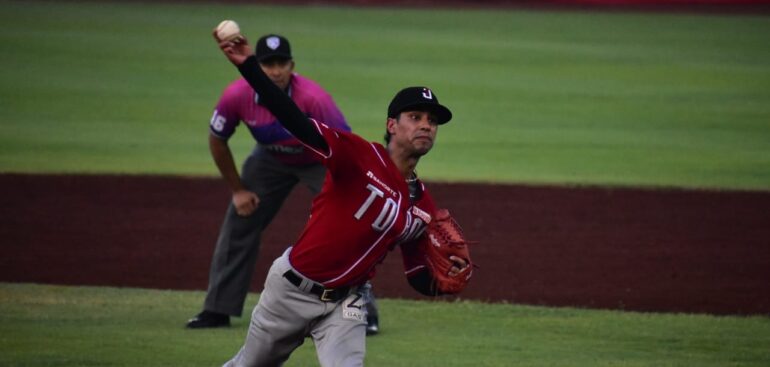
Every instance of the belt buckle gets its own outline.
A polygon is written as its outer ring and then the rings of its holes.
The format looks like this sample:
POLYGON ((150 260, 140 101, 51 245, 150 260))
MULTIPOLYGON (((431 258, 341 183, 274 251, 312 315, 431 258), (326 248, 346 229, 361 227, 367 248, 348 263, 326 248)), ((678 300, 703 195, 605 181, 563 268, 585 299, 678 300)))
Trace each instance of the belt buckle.
POLYGON ((326 302, 331 302, 335 300, 331 297, 333 294, 335 290, 333 289, 324 289, 320 297, 320 300, 326 302))

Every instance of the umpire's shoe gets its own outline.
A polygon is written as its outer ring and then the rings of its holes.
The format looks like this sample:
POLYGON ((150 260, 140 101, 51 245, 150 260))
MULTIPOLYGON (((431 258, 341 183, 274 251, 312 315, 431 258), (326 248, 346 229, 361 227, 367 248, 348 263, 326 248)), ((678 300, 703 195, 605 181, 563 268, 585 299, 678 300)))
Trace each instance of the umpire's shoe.
POLYGON ((375 335, 379 333, 379 326, 378 317, 376 316, 368 316, 367 319, 366 335, 368 336, 375 335))
POLYGON ((208 311, 204 310, 193 318, 189 320, 186 325, 187 327, 192 329, 207 328, 226 327, 230 326, 230 319, 229 315, 208 311))

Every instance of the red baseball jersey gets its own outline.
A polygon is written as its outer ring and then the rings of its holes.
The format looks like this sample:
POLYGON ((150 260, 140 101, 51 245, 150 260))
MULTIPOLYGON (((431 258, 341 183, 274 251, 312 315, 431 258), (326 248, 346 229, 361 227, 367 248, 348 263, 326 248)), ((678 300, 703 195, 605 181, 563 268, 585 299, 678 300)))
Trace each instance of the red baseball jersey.
POLYGON ((328 151, 322 152, 308 146, 328 169, 322 190, 312 203, 310 218, 290 255, 290 262, 297 271, 329 288, 360 284, 374 276, 376 265, 382 262, 387 253, 400 244, 407 274, 424 266, 416 248, 418 241, 426 238, 422 235, 435 210, 435 203, 423 185, 423 195, 415 202, 410 202, 408 185, 382 144, 369 142, 352 133, 331 128, 324 124, 313 121, 328 145, 328 151))

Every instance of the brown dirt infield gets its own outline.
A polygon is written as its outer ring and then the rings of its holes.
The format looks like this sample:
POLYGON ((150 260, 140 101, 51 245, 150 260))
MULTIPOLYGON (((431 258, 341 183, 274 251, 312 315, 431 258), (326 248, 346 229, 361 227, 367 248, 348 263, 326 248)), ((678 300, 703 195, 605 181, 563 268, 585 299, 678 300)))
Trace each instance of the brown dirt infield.
MULTIPOLYGON (((470 238, 479 241, 472 252, 480 267, 462 298, 497 302, 613 309, 731 314, 770 314, 770 193, 632 189, 587 187, 576 188, 428 183, 436 199, 454 213, 470 238)), ((211 254, 229 194, 219 179, 145 176, 77 176, 0 174, 0 224, 0 281, 203 290, 207 284, 207 273, 211 254)), ((267 232, 251 290, 259 292, 269 263, 298 235, 306 217, 311 195, 302 187, 294 192, 267 232)), ((399 253, 392 253, 382 265, 374 282, 379 297, 424 298, 409 288, 402 273, 399 253)))

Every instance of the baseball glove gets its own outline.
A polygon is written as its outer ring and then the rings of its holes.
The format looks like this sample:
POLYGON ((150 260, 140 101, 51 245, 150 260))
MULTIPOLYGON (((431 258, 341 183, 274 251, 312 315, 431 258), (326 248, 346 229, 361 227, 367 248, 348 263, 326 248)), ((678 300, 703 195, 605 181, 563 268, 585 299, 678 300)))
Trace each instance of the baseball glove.
POLYGON ((434 282, 434 289, 440 294, 456 294, 463 290, 471 278, 473 265, 471 261, 467 242, 464 237, 462 230, 446 209, 439 209, 434 215, 426 230, 429 241, 421 241, 421 250, 426 260, 426 264, 430 271, 434 282), (450 260, 450 256, 456 256, 465 260, 468 264, 457 274, 450 277, 449 272, 453 266, 458 266, 456 262, 450 260))

